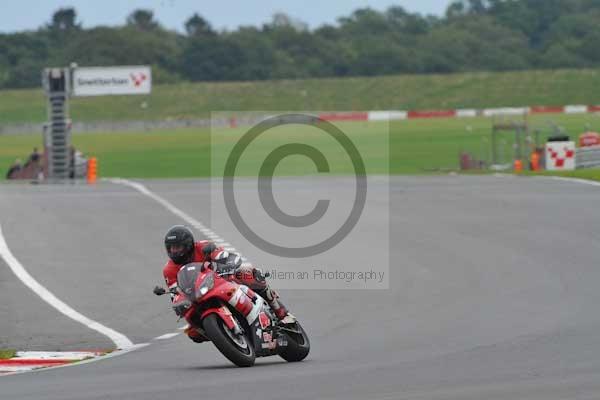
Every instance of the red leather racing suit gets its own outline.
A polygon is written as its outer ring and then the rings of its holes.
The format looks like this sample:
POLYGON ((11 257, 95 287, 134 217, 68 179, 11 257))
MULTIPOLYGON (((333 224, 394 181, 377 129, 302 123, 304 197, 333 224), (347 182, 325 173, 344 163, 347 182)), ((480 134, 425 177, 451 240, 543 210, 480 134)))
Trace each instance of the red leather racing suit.
MULTIPOLYGON (((280 320, 284 319, 288 313, 286 307, 278 300, 279 296, 267 284, 263 276, 261 271, 249 265, 241 265, 235 270, 235 274, 229 275, 228 279, 232 279, 238 283, 249 287, 265 299, 280 320)), ((190 262, 196 262, 201 263, 207 261, 217 260, 228 257, 230 254, 221 247, 215 247, 211 241, 199 241, 195 243, 194 255, 190 262), (211 248, 215 248, 208 255, 211 248)), ((163 270, 163 275, 169 289, 177 286, 177 275, 180 269, 183 265, 177 264, 169 259, 163 270)))

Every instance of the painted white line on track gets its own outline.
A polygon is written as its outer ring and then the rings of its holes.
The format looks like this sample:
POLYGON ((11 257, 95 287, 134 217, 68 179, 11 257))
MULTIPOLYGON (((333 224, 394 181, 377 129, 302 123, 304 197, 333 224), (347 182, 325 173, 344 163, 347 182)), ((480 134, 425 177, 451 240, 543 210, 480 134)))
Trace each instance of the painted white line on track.
POLYGON ((59 299, 52 293, 38 282, 29 274, 18 260, 14 256, 10 250, 3 235, 1 225, 0 228, 0 256, 6 263, 16 276, 29 288, 43 300, 61 313, 70 318, 107 337, 114 342, 118 349, 130 349, 134 344, 124 335, 81 314, 59 299))
MULTIPOLYGON (((157 202, 169 211, 199 231, 207 237, 214 240, 220 245, 225 244, 231 246, 226 240, 221 237, 211 229, 198 220, 178 208, 167 200, 151 191, 144 185, 138 182, 119 178, 114 178, 110 179, 107 179, 107 181, 117 184, 128 186, 134 189, 157 202)), ((156 340, 163 340, 173 337, 179 333, 174 333, 172 334, 167 334, 154 339, 156 340)), ((242 266, 250 266, 246 258, 242 256, 242 266)), ((227 251, 239 253, 234 247, 226 247, 227 251)), ((185 330, 188 326, 177 328, 180 330, 185 330)))
POLYGON ((0 376, 3 375, 8 375, 20 372, 27 372, 32 370, 32 368, 28 366, 2 366, 0 372, 0 376))
MULTIPOLYGON (((107 179, 107 181, 117 184, 128 186, 138 191, 148 197, 156 201, 169 211, 183 220, 188 224, 204 234, 207 237, 216 241, 229 244, 215 232, 198 220, 178 208, 167 200, 151 191, 144 185, 138 182, 119 178, 113 178, 111 179, 107 179)), ((226 250, 233 252, 238 252, 234 247, 230 247, 226 250)), ((247 260, 243 257, 241 257, 243 261, 247 260)))
POLYGON ((177 332, 173 333, 170 333, 162 335, 158 337, 154 338, 154 340, 167 340, 179 335, 180 333, 181 332, 177 332))
POLYGON ((91 352, 55 352, 33 351, 17 351, 15 358, 19 360, 67 360, 71 361, 76 360, 83 360, 88 358, 95 357, 101 355, 101 353, 91 352))
POLYGON ((546 177, 549 179, 560 181, 583 184, 591 186, 595 186, 600 187, 600 182, 589 180, 577 178, 563 177, 546 177))

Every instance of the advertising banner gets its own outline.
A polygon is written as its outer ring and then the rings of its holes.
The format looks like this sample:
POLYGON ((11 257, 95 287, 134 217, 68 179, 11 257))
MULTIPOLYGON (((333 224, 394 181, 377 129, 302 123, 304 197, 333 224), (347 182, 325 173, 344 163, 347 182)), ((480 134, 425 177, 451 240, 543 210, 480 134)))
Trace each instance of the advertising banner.
POLYGON ((151 68, 148 66, 123 66, 119 67, 82 67, 73 69, 73 96, 127 95, 140 94, 149 94, 151 91, 151 68))

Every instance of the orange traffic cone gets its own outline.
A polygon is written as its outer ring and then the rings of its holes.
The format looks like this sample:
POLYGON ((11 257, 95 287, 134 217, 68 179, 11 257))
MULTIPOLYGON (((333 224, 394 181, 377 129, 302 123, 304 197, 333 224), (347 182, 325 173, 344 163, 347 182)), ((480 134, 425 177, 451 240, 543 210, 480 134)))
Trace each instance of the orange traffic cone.
POLYGON ((97 180, 97 165, 98 165, 96 157, 92 157, 88 160, 87 179, 88 184, 95 184, 97 180))
POLYGON ((519 173, 522 172, 523 168, 522 161, 519 159, 518 159, 514 161, 514 171, 515 173, 519 173))
POLYGON ((538 153, 537 152, 533 152, 531 155, 531 164, 533 171, 537 171, 536 172, 540 170, 540 164, 539 166, 540 157, 538 153))

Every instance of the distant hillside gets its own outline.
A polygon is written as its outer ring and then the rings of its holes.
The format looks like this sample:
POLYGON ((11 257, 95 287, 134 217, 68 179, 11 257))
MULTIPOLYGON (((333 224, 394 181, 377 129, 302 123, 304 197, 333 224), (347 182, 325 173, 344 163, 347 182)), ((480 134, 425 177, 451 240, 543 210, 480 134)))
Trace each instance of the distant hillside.
MULTIPOLYGON (((190 83, 155 86, 151 96, 124 96, 72 99, 71 116, 78 121, 139 120, 185 119, 206 117, 211 110, 215 111, 342 110, 391 110, 461 108, 478 108, 508 106, 586 104, 600 104, 600 70, 568 70, 491 73, 473 73, 442 75, 409 75, 378 77, 211 83, 190 83)), ((46 120, 45 101, 41 90, 0 90, 0 124, 32 122, 42 122, 46 120)))

